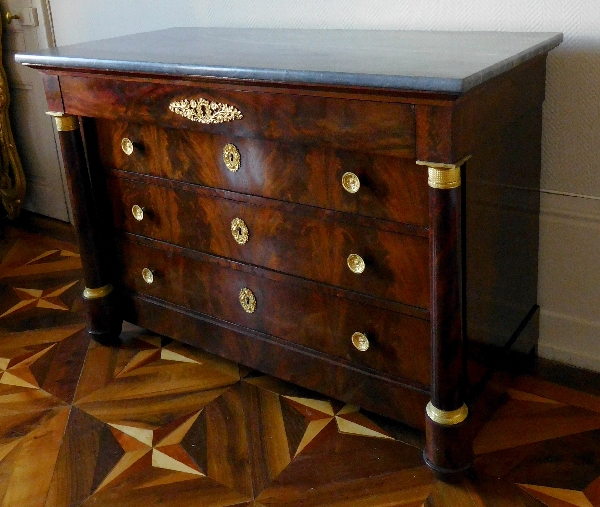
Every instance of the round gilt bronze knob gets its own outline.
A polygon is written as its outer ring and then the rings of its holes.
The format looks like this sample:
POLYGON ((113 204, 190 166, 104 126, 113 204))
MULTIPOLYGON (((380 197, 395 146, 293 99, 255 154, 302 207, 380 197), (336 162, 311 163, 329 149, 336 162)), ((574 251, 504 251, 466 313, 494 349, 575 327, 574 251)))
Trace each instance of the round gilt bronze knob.
POLYGON ((154 276, 155 272, 154 271, 149 269, 150 268, 143 268, 142 273, 142 277, 144 281, 148 284, 152 284, 154 281, 154 276))
POLYGON ((356 332, 351 336, 352 343, 357 350, 364 352, 368 350, 370 345, 367 337, 364 333, 356 332))
POLYGON ((227 144, 223 149, 223 160, 225 164, 230 171, 235 172, 240 168, 241 162, 241 158, 240 153, 236 146, 232 144, 227 144))
POLYGON ((248 288, 242 288, 239 294, 239 300, 242 307, 247 313, 253 313, 256 309, 256 299, 252 291, 248 288))
POLYGON ((122 150, 125 154, 129 156, 133 153, 134 149, 134 143, 128 138, 123 138, 121 142, 121 146, 122 150))
POLYGON ((142 221, 144 217, 144 213, 145 209, 146 208, 135 205, 131 209, 133 217, 138 221, 142 221))
POLYGON ((359 191, 360 185, 360 181, 357 175, 351 172, 346 172, 342 177, 342 185, 345 190, 350 193, 355 193, 359 191))
POLYGON ((242 219, 236 217, 232 220, 231 225, 231 229, 232 235, 238 244, 243 245, 248 241, 249 237, 249 233, 248 228, 245 223, 242 219))
POLYGON ((11 23, 13 19, 21 19, 19 15, 14 15, 7 11, 5 15, 5 17, 7 24, 9 24, 11 23))
POLYGON ((356 274, 360 274, 364 272, 365 268, 365 263, 363 259, 360 255, 356 254, 350 254, 347 259, 347 264, 349 268, 352 272, 356 274))

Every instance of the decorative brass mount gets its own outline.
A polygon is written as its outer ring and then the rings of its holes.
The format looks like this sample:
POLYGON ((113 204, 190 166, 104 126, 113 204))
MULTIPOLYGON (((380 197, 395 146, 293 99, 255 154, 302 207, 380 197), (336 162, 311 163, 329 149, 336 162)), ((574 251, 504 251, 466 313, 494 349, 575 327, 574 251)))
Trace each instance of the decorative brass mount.
POLYGON ((236 172, 240 168, 241 162, 241 158, 240 153, 236 146, 230 143, 223 148, 223 160, 228 169, 232 172, 236 172))
POLYGON ((247 226, 243 220, 237 217, 232 220, 231 225, 231 229, 232 235, 238 244, 243 245, 248 241, 249 237, 249 231, 247 226))
POLYGON ((359 191, 360 185, 360 181, 357 175, 351 172, 346 172, 342 177, 342 185, 345 190, 350 193, 355 193, 359 191))
POLYGON ((96 288, 91 289, 86 287, 83 293, 83 298, 88 299, 96 299, 104 297, 110 294, 113 290, 113 285, 109 284, 102 287, 96 288))
POLYGON ((440 189, 450 189, 459 187, 461 184, 461 166, 472 156, 468 155, 459 161, 453 164, 430 162, 418 160, 416 162, 417 165, 428 166, 428 183, 431 188, 440 189))
POLYGON ((192 121, 199 122, 205 124, 217 124, 244 118, 242 114, 236 107, 227 104, 207 100, 203 98, 198 98, 189 100, 185 99, 171 102, 169 106, 169 110, 186 118, 192 121))
POLYGON ((356 349, 362 352, 366 352, 369 348, 370 344, 367 336, 363 333, 359 332, 355 332, 351 338, 352 343, 356 349))
POLYGON ((429 418, 436 423, 445 426, 450 426, 462 423, 468 417, 468 407, 464 404, 459 409, 451 411, 447 411, 436 408, 430 401, 426 408, 426 412, 429 418))
POLYGON ((349 268, 352 272, 356 274, 360 274, 364 272, 365 268, 365 263, 363 259, 360 255, 356 254, 350 254, 347 259, 347 264, 349 268))
POLYGON ((248 313, 253 313, 256 309, 256 299, 253 293, 250 289, 245 287, 246 288, 242 288, 239 294, 239 301, 243 309, 248 313))
POLYGON ((79 126, 78 118, 75 116, 60 112, 54 112, 50 111, 46 113, 50 116, 54 117, 56 124, 57 130, 60 132, 67 132, 77 130, 79 126))

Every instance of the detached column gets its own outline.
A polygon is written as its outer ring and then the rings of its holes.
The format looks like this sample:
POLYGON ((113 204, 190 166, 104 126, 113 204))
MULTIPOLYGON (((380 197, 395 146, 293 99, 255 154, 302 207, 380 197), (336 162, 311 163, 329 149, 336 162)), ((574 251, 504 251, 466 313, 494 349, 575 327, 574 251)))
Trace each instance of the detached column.
POLYGON ((108 344, 117 340, 121 331, 122 321, 111 282, 111 277, 106 260, 105 247, 102 236, 102 229, 97 212, 78 119, 78 117, 58 112, 47 112, 55 118, 60 140, 61 148, 68 184, 73 218, 78 240, 84 274, 85 288, 83 296, 87 317, 87 329, 92 338, 99 342, 108 344))
POLYGON ((464 402, 464 373, 463 312, 462 221, 461 167, 466 158, 454 164, 449 164, 421 161, 416 164, 428 166, 430 233, 430 285, 431 291, 430 308, 432 353, 431 376, 431 400, 427 407, 425 461, 434 470, 443 473, 459 472, 469 467, 472 461, 472 443, 467 421, 468 409, 464 402))

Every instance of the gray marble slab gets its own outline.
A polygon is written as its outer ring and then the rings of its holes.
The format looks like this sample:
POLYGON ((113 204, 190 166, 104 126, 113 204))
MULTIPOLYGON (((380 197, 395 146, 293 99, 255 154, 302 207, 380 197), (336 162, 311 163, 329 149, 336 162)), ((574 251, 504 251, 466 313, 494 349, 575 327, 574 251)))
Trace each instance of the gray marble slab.
POLYGON ((359 86, 461 93, 537 55, 558 46, 563 38, 561 33, 452 32, 368 30, 229 29, 225 28, 172 28, 163 30, 54 48, 34 53, 16 54, 16 61, 28 65, 158 74, 246 79, 273 82, 359 86))

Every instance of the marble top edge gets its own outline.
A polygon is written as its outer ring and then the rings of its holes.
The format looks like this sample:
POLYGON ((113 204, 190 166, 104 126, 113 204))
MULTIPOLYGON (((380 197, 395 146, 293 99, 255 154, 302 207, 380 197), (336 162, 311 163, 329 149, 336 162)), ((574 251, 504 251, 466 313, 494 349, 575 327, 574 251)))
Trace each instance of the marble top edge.
POLYGON ((17 62, 28 65, 69 69, 152 74, 175 76, 221 78, 270 82, 367 87, 401 90, 417 90, 453 93, 463 93, 491 78, 559 45, 563 38, 561 33, 519 32, 441 32, 374 30, 311 30, 273 29, 173 28, 53 48, 33 53, 21 53, 14 56, 17 62))

